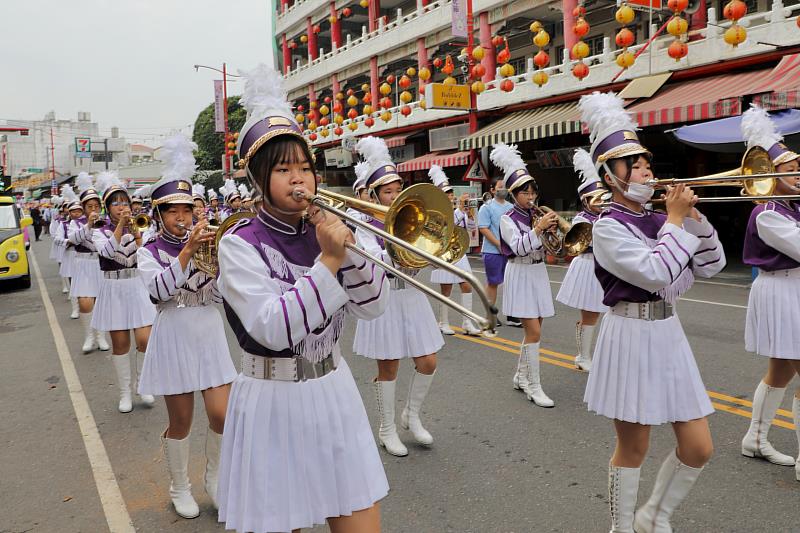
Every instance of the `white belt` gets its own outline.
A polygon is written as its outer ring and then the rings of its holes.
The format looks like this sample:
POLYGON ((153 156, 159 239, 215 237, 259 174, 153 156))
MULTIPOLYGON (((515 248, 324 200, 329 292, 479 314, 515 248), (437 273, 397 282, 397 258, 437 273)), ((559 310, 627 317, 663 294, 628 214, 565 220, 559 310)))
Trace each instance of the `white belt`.
POLYGON ((648 321, 663 320, 673 316, 673 306, 665 301, 661 301, 645 302, 641 303, 627 302, 619 302, 610 309, 611 313, 621 317, 638 319, 648 321))
POLYGON ((539 264, 544 261, 541 259, 535 259, 529 255, 527 256, 518 256, 511 259, 510 262, 518 264, 539 264))
POLYGON ((95 252, 79 252, 77 251, 75 252, 78 257, 78 258, 85 259, 97 258, 99 253, 95 252))
POLYGON ((320 378, 337 369, 332 353, 317 363, 313 363, 302 357, 265 357, 243 352, 241 362, 242 374, 249 377, 259 379, 297 382, 320 378))
POLYGON ((800 268, 796 268, 794 269, 788 269, 772 271, 766 271, 759 269, 759 275, 764 275, 776 277, 796 278, 800 278, 800 268))
POLYGON ((126 268, 121 270, 111 271, 103 271, 104 279, 130 279, 134 278, 138 276, 138 270, 135 268, 126 268))

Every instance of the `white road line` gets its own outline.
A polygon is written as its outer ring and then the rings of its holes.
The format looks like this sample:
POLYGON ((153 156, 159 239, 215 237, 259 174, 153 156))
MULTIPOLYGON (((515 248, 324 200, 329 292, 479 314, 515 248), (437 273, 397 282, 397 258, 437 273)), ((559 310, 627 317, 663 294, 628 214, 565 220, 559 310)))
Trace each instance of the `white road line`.
POLYGON ((42 275, 32 251, 29 255, 51 330, 71 400, 88 457, 99 496, 110 532, 115 533, 136 533, 134 528, 97 427, 70 354, 62 331, 56 317, 52 302, 46 289, 42 275))
POLYGON ((717 302, 701 300, 692 299, 681 297, 678 302, 689 302, 705 304, 736 308, 743 309, 747 309, 747 306, 717 302))

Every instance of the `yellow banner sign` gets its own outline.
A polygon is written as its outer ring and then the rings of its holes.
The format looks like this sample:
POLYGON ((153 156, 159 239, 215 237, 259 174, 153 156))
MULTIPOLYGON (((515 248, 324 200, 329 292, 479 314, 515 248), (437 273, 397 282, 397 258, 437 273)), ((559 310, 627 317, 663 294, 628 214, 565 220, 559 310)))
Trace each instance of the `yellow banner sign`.
POLYGON ((453 109, 470 110, 470 88, 466 85, 448 85, 437 83, 433 83, 426 90, 426 96, 430 88, 432 104, 427 107, 437 109, 453 109))

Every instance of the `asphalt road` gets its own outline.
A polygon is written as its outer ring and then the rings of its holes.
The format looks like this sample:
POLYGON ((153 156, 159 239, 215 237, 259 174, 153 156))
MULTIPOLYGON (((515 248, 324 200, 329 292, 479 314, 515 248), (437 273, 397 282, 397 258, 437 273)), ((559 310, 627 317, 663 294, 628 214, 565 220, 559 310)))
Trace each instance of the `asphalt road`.
MULTIPOLYGON (((436 440, 429 450, 413 444, 409 433, 400 432, 411 453, 401 459, 382 454, 392 490, 382 505, 384 532, 608 532, 607 467, 614 439, 610 421, 587 412, 582 402, 586 375, 573 369, 575 311, 556 304, 557 316, 544 322, 542 384, 557 406, 553 409, 538 408, 510 387, 521 329, 504 327, 493 341, 455 335, 440 353, 438 374, 423 410, 425 424, 436 440)), ((61 292, 55 264, 47 258, 50 240, 31 243, 44 286, 35 276, 32 290, 0 289, 0 516, 0 532, 99 532, 130 518, 137 531, 223 531, 202 485, 205 414, 197 401, 190 473, 202 515, 194 520, 182 520, 172 510, 168 495, 169 482, 158 436, 167 422, 162 400, 151 409, 137 405, 131 414, 118 414, 114 371, 105 353, 81 354, 82 332, 78 321, 68 319, 69 306, 61 292), (50 302, 57 327, 50 327, 44 301, 50 302)), ((694 286, 679 305, 679 313, 717 412, 710 418, 716 453, 687 500, 676 512, 672 525, 679 532, 800 532, 798 505, 800 488, 792 469, 741 457, 738 444, 748 425, 751 395, 765 368, 766 361, 743 351, 743 329, 749 282, 740 270, 694 286)), ((669 427, 656 428, 642 475, 639 502, 646 500, 661 461, 675 443, 669 427)), ((795 455, 798 447, 791 422, 791 399, 788 393, 770 436, 778 450, 795 455)), ((348 357, 374 427, 375 403, 370 383, 375 372, 374 362, 357 357, 348 357)), ((403 403, 412 363, 402 363, 397 404, 403 403)), ((566 270, 549 267, 554 295, 566 270)), ((346 354, 352 343, 353 323, 349 323, 342 342, 346 354)), ((233 336, 227 332, 232 354, 239 354, 233 336)))

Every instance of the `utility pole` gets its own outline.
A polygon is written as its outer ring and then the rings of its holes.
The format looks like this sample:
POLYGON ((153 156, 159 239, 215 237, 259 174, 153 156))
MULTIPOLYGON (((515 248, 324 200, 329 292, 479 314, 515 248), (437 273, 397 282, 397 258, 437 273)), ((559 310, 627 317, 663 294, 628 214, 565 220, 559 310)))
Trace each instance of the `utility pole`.
POLYGON ((51 154, 51 167, 50 171, 51 175, 51 179, 54 180, 55 178, 55 171, 54 148, 54 136, 52 127, 50 128, 51 154))
POLYGON ((223 107, 224 129, 223 151, 225 164, 224 167, 224 178, 231 178, 231 159, 228 153, 229 132, 228 121, 227 83, 227 76, 226 63, 223 63, 222 73, 223 75, 223 107))
POLYGON ((103 141, 104 145, 104 155, 105 169, 108 170, 109 168, 109 157, 108 144, 108 140, 106 137, 103 141))

